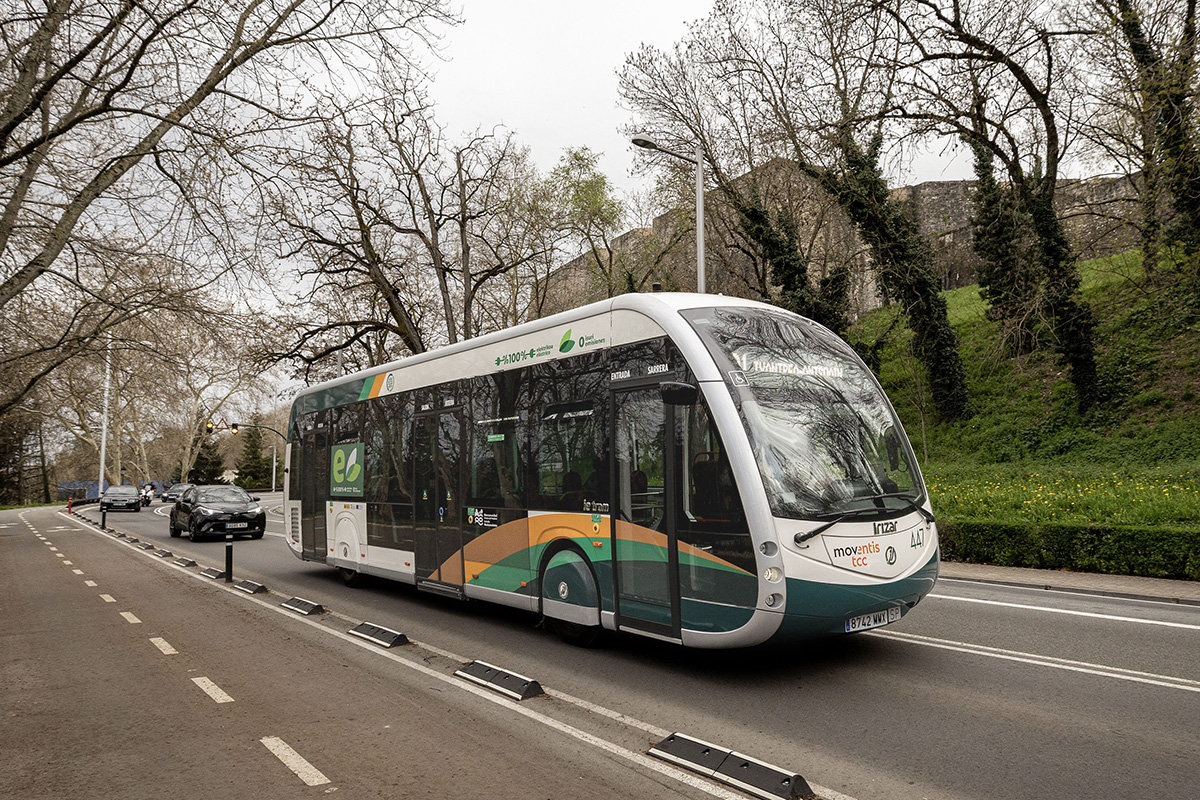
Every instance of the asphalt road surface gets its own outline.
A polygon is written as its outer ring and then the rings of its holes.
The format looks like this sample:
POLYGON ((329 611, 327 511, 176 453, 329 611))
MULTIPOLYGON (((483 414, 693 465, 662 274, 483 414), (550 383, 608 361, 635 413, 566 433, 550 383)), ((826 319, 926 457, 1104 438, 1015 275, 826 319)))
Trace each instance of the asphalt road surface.
POLYGON ((273 514, 264 540, 236 542, 234 576, 265 584, 270 593, 250 596, 198 575, 200 567, 224 568, 225 544, 169 539, 163 503, 134 514, 108 514, 108 524, 174 554, 162 559, 50 509, 0 513, 0 557, 8 569, 0 588, 0 629, 4 725, 0 727, 0 795, 18 797, 291 797, 324 793, 411 798, 747 797, 644 754, 649 746, 676 730, 801 774, 826 798, 1200 798, 1200 608, 943 580, 913 613, 887 629, 794 647, 721 652, 692 651, 628 636, 611 636, 587 651, 561 643, 528 613, 435 597, 384 580, 349 590, 330 567, 300 562, 285 549, 281 518, 273 514), (548 695, 518 703, 452 676, 471 659, 484 661, 540 681, 548 695), (345 633, 362 620, 404 632, 414 644, 384 650, 345 633), (329 613, 303 618, 279 606, 293 595, 323 604, 329 613), (195 559, 199 567, 177 567, 180 555, 195 559))

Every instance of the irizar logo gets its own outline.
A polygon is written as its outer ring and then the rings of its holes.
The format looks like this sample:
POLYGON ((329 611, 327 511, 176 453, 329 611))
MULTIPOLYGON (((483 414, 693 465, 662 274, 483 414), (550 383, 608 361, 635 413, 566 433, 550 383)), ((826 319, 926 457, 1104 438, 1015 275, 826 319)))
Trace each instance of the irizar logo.
POLYGON ((897 531, 897 521, 891 521, 874 523, 874 535, 893 533, 897 531))
POLYGON ((572 329, 567 329, 562 338, 559 345, 559 351, 564 354, 570 352, 576 344, 572 336, 572 329))

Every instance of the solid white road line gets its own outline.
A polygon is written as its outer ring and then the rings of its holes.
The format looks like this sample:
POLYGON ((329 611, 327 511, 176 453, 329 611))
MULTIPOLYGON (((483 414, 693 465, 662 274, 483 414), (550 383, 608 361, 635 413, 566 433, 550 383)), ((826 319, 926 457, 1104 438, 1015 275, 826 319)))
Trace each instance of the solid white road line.
POLYGON ((892 631, 871 631, 863 635, 892 639, 935 648, 1069 671, 1200 693, 1200 681, 1177 677, 1135 671, 1112 666, 1095 664, 968 643, 892 631))
POLYGON ((120 612, 121 616, 125 618, 129 623, 134 624, 140 624, 141 620, 136 617, 135 615, 130 612, 124 611, 126 612, 120 612))
POLYGON ((150 642, 154 644, 164 655, 169 655, 176 654, 179 652, 164 639, 160 637, 150 638, 150 642))
POLYGON ((1114 621, 1154 625, 1192 630, 1200 630, 1200 625, 1120 616, 1091 612, 1087 612, 982 599, 931 594, 927 596, 932 598, 998 606, 1018 609, 1085 617, 1114 621))
POLYGON ((291 746, 278 737, 265 737, 259 740, 287 767, 309 786, 316 786, 330 783, 329 779, 295 751, 291 746))
POLYGON ((221 689, 212 681, 206 677, 198 677, 191 680, 217 703, 225 703, 234 702, 233 698, 221 689))

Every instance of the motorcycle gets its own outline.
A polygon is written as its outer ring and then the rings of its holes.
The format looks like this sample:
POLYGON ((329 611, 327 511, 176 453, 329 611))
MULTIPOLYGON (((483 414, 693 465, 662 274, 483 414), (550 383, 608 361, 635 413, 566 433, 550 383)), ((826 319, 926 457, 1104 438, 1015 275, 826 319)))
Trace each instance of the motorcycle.
POLYGON ((141 490, 141 502, 142 506, 149 506, 153 495, 153 487, 147 486, 141 490))

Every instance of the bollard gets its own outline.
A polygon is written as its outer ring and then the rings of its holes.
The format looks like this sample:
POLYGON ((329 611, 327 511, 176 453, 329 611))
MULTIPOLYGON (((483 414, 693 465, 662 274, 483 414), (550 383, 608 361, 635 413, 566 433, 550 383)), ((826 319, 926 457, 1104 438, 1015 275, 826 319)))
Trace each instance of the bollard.
POLYGON ((105 530, 107 530, 106 521, 106 511, 102 507, 101 514, 100 527, 105 530))
POLYGON ((72 514, 72 505, 73 497, 69 495, 68 502, 68 514, 72 514))
POLYGON ((233 578, 232 576, 233 564, 233 534, 226 534, 226 541, 225 577, 225 583, 231 583, 233 578))

